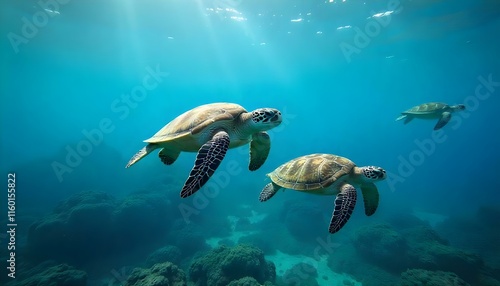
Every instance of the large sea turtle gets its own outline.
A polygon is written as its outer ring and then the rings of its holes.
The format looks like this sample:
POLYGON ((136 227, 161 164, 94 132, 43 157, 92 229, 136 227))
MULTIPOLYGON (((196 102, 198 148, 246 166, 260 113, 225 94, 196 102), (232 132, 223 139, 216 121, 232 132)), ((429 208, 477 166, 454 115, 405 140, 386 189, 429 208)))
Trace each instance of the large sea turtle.
POLYGON ((437 123, 434 128, 434 130, 438 130, 445 126, 449 122, 451 118, 451 113, 458 111, 461 111, 465 109, 465 105, 461 104, 450 106, 444 103, 432 102, 412 107, 412 108, 402 113, 402 115, 397 118, 396 121, 400 120, 405 119, 404 124, 409 123, 412 119, 416 118, 423 119, 439 119, 437 123))
POLYGON ((259 198, 261 202, 266 201, 276 194, 277 191, 282 188, 290 189, 311 194, 324 195, 337 195, 334 204, 334 208, 329 227, 329 232, 334 233, 338 231, 343 227, 350 217, 355 206, 357 196, 355 186, 360 186, 364 201, 365 213, 368 216, 374 214, 378 206, 379 200, 379 194, 374 182, 382 180, 386 178, 386 173, 384 169, 374 166, 358 167, 350 160, 346 158, 329 154, 312 154, 296 158, 280 166, 268 175, 272 181, 264 187, 260 194, 259 198))
POLYGON ((231 103, 213 103, 200 106, 181 114, 161 129, 150 138, 143 142, 149 143, 133 156, 125 167, 128 168, 157 148, 162 148, 159 152, 159 157, 164 164, 169 165, 175 162, 181 152, 197 152, 196 161, 183 187, 180 195, 184 198, 189 196, 201 188, 215 171, 223 159, 228 149, 241 146, 250 142, 250 158, 249 169, 253 171, 258 169, 266 160, 270 149, 270 137, 265 131, 277 126, 282 122, 282 116, 280 110, 269 108, 263 108, 248 112, 239 105, 231 103))

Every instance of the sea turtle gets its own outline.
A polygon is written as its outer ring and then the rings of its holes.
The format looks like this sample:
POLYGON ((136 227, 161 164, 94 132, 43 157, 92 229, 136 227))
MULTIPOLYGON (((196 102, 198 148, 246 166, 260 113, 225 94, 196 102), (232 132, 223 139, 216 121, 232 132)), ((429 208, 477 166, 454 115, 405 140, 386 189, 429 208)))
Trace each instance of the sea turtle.
POLYGON ((415 118, 426 119, 439 119, 437 123, 434 128, 434 130, 438 130, 445 126, 449 122, 451 118, 451 113, 459 111, 465 110, 465 105, 461 104, 450 106, 444 103, 432 102, 412 107, 412 108, 402 113, 402 115, 397 118, 396 121, 400 120, 405 119, 404 124, 406 124, 415 118))
POLYGON ((125 167, 128 168, 157 148, 162 148, 159 152, 159 156, 162 162, 167 165, 173 164, 178 157, 181 151, 198 153, 193 167, 183 187, 180 195, 184 198, 190 196, 204 185, 215 171, 223 159, 228 149, 241 146, 250 142, 250 160, 249 167, 251 171, 256 170, 265 162, 270 150, 270 137, 265 131, 277 126, 282 122, 282 116, 280 110, 269 108, 263 108, 248 112, 240 105, 232 103, 213 103, 200 106, 183 113, 166 125, 150 138, 143 142, 149 143, 133 156, 125 167))
POLYGON ((365 213, 368 217, 374 214, 378 206, 379 200, 379 194, 377 188, 374 183, 386 178, 386 173, 384 169, 374 166, 358 167, 350 160, 346 158, 329 154, 312 154, 296 158, 283 164, 267 175, 273 181, 264 187, 260 194, 259 200, 262 202, 266 201, 276 194, 277 191, 282 188, 290 189, 311 194, 324 195, 337 195, 334 204, 334 208, 329 227, 329 232, 334 233, 338 231, 346 224, 352 213, 356 203, 357 196, 355 186, 360 186, 364 201, 365 213))

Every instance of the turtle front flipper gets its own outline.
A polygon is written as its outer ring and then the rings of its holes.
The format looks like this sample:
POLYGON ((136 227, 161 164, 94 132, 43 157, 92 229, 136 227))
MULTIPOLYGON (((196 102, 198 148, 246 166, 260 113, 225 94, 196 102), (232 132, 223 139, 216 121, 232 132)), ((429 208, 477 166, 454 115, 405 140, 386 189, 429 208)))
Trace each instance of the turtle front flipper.
POLYGON ((197 191, 208 181, 222 161, 229 147, 230 138, 227 132, 223 131, 218 131, 213 137, 213 138, 206 143, 202 145, 198 152, 194 166, 191 171, 188 178, 185 183, 180 194, 182 198, 188 197, 197 191))
POLYGON ((180 154, 180 151, 178 150, 171 150, 164 148, 162 148, 158 154, 160 159, 164 164, 169 165, 173 164, 176 160, 180 154))
POLYGON ((439 120, 436 125, 435 124, 434 130, 438 130, 445 126, 450 120, 451 118, 451 113, 449 112, 443 112, 440 119, 439 120))
POLYGON ((348 184, 344 184, 341 188, 340 193, 336 197, 334 205, 334 209, 331 220, 329 228, 329 232, 333 234, 340 230, 348 221, 354 209, 356 202, 356 196, 357 198, 356 190, 353 186, 348 184))
POLYGON ((268 200, 274 196, 281 187, 271 182, 264 187, 260 194, 259 198, 260 202, 263 202, 268 200))
POLYGON ((377 188, 375 184, 373 183, 365 183, 361 185, 361 189, 363 197, 365 209, 365 213, 368 217, 369 216, 373 215, 377 209, 379 202, 379 193, 377 188))
POLYGON ((152 144, 150 143, 137 152, 129 161, 126 166, 126 168, 128 168, 150 153, 154 150, 158 148, 156 144, 152 144))
POLYGON ((259 169, 263 165, 267 158, 270 150, 270 139, 269 135, 265 132, 260 132, 253 134, 252 139, 250 145, 250 157, 249 170, 252 171, 259 169))

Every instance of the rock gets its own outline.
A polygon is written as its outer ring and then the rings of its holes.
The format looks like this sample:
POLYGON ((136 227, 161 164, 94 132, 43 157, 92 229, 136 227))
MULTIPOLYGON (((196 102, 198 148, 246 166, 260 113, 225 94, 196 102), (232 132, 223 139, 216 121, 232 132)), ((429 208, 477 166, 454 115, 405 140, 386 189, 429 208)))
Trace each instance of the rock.
POLYGON ((75 286, 83 286, 87 285, 87 276, 86 272, 76 269, 66 264, 60 264, 48 268, 43 271, 33 275, 25 279, 8 285, 23 286, 64 286, 68 285, 75 286))
POLYGON ((186 277, 185 273, 175 265, 170 262, 163 262, 165 263, 154 264, 151 268, 147 269, 139 268, 134 269, 130 276, 129 276, 125 285, 128 286, 187 286, 186 277))
POLYGON ((420 269, 411 269, 406 271, 401 274, 401 286, 445 286, 468 286, 470 285, 457 276, 455 273, 439 271, 431 271, 420 269))
POLYGON ((409 261, 408 268, 419 268, 436 271, 438 270, 451 272, 455 273, 470 284, 477 284, 480 278, 482 269, 484 265, 483 261, 480 256, 470 252, 459 249, 449 245, 441 238, 436 233, 436 232, 428 227, 416 227, 408 231, 405 235, 408 239, 410 247, 408 254, 409 261))
POLYGON ((169 204, 167 199, 161 195, 151 194, 131 195, 123 200, 119 201, 102 192, 87 191, 74 195, 62 202, 55 208, 53 213, 33 223, 29 228, 27 242, 27 257, 30 261, 35 262, 51 259, 77 264, 85 263, 103 257, 108 257, 117 253, 158 241, 167 230, 167 226, 164 218, 169 217, 164 209, 168 209, 169 204))
POLYGON ((235 280, 234 280, 229 283, 228 286, 261 286, 261 285, 258 281, 251 277, 246 277, 235 280))
POLYGON ((407 242, 403 236, 394 230, 388 224, 375 224, 362 227, 354 233, 353 244, 359 255, 368 261, 386 268, 391 271, 400 271, 406 268, 407 263, 406 258, 406 253, 408 249, 407 242))
POLYGON ((264 257, 264 253, 258 248, 245 245, 238 245, 233 247, 220 246, 212 250, 205 255, 195 259, 190 268, 189 276, 196 286, 202 286, 208 285, 213 286, 226 286, 232 281, 247 277, 251 277, 262 284, 267 281, 274 281, 276 273, 274 264, 266 261, 264 257))

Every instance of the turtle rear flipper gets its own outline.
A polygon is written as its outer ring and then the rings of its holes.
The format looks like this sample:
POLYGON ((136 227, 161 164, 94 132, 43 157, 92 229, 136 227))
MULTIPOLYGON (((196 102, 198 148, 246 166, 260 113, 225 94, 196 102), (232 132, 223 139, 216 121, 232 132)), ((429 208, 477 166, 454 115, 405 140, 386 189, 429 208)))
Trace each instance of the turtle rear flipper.
POLYGON ((158 148, 159 147, 155 144, 148 144, 136 153, 129 161, 126 166, 126 168, 128 168, 150 153, 154 150, 158 148))
POLYGON ((445 126, 450 120, 451 118, 451 113, 449 112, 443 112, 440 119, 439 120, 436 125, 435 124, 434 130, 438 130, 445 126))
POLYGON ((173 164, 176 160, 180 154, 180 151, 178 150, 172 150, 170 149, 162 148, 159 153, 158 156, 159 154, 160 159, 164 164, 169 165, 173 164))
POLYGON ((406 116, 404 123, 405 124, 407 124, 415 118, 412 116, 406 116))
POLYGON ((397 121, 405 119, 404 120, 404 124, 408 124, 409 122, 413 120, 414 117, 412 116, 407 115, 409 114, 404 114, 400 116, 395 120, 397 121))
POLYGON ((368 217, 369 216, 373 215, 377 209, 379 202, 379 193, 375 184, 373 183, 365 183, 361 185, 361 189, 363 197, 365 209, 365 213, 368 217))
POLYGON ((253 134, 251 143, 250 144, 250 157, 249 170, 252 171, 259 169, 263 165, 267 158, 270 150, 270 139, 269 135, 265 132, 260 132, 253 134))
POLYGON ((407 116, 408 115, 404 114, 402 115, 395 119, 397 120, 394 121, 397 121, 407 118, 407 116))
POLYGON ((344 184, 341 188, 340 192, 335 199, 334 208, 329 228, 329 232, 333 234, 340 230, 347 222, 352 214, 356 203, 356 196, 357 198, 356 190, 353 186, 348 184, 344 184))
POLYGON ((260 202, 263 202, 268 200, 274 196, 281 187, 271 182, 264 187, 260 194, 259 198, 260 202))
POLYGON ((194 166, 191 171, 188 178, 185 183, 180 194, 182 198, 188 197, 197 191, 208 181, 222 161, 229 147, 230 138, 227 132, 223 131, 218 131, 213 137, 213 138, 206 143, 202 145, 198 152, 194 166))

